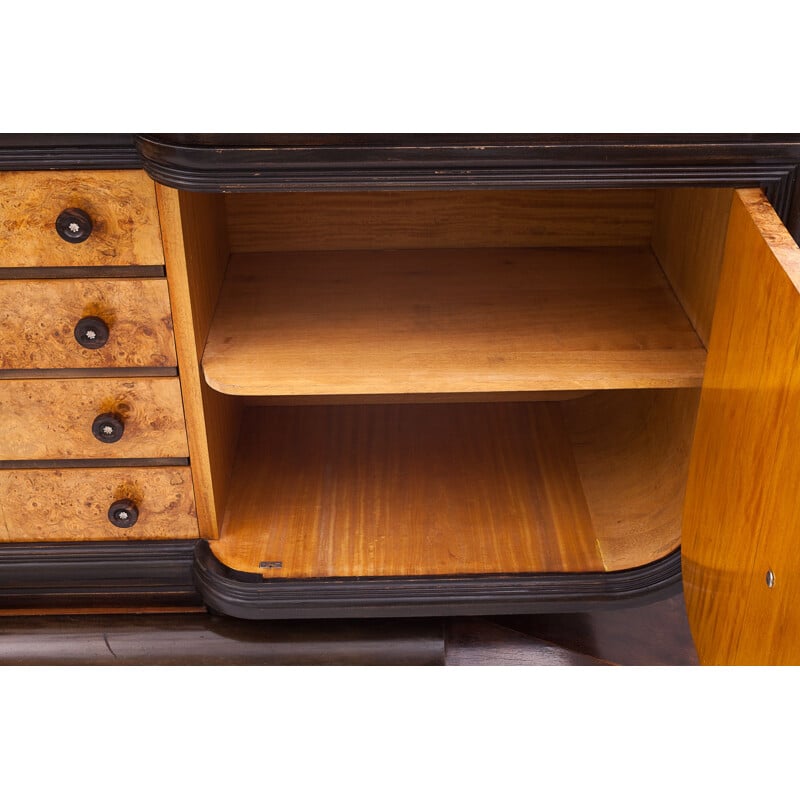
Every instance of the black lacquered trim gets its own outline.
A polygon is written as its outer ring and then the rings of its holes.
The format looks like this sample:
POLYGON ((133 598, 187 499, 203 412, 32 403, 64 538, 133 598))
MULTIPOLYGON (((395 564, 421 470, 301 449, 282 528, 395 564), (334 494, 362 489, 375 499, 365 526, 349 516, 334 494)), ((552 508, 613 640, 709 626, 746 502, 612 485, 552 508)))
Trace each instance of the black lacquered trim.
POLYGON ((180 190, 212 192, 389 190, 439 189, 563 189, 686 186, 762 188, 776 211, 796 238, 800 238, 800 212, 796 195, 796 168, 800 160, 800 134, 780 134, 514 135, 302 135, 165 134, 139 136, 136 143, 146 170, 156 181, 180 190))
POLYGON ((22 460, 0 460, 0 469, 62 469, 79 468, 83 469, 102 468, 169 467, 181 467, 189 465, 189 459, 184 457, 171 457, 167 458, 108 458, 86 459, 54 459, 22 460))
POLYGON ((0 268, 0 280, 27 280, 81 279, 136 278, 142 279, 149 278, 166 278, 165 265, 143 265, 141 266, 103 266, 53 267, 8 267, 0 268))
POLYGON ((229 569, 216 558, 207 541, 197 541, 193 573, 198 592, 209 607, 224 614, 245 619, 406 617, 548 613, 591 610, 601 603, 620 605, 638 605, 677 593, 681 588, 681 563, 679 550, 655 562, 634 569, 605 573, 566 573, 299 579, 262 578, 260 574, 246 573, 229 569))
POLYGON ((142 164, 135 147, 135 136, 131 134, 1 134, 0 139, 0 171, 61 170, 84 169, 142 169, 142 164))
POLYGON ((0 545, 0 608, 14 608, 125 607, 131 605, 200 605, 192 580, 192 565, 195 540, 178 541, 73 542, 57 543, 16 543, 0 545))
POLYGON ((15 380, 54 379, 63 378, 137 378, 176 377, 178 373, 177 367, 150 367, 118 368, 110 367, 108 368, 74 368, 40 369, 16 369, 0 370, 0 379, 15 380))
POLYGON ((598 134, 522 135, 260 135, 140 135, 136 142, 146 170, 157 180, 177 188, 201 191, 237 191, 364 188, 463 188, 471 186, 490 188, 538 187, 557 188, 686 182, 735 184, 769 179, 769 168, 800 163, 800 134, 765 134, 621 135, 598 134))

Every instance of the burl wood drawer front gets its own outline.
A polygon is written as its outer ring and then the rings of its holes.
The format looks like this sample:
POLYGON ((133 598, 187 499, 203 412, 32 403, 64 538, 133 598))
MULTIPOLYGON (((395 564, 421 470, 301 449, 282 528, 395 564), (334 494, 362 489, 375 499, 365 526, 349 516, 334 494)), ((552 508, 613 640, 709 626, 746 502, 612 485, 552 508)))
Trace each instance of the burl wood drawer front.
POLYGON ((198 537, 198 532, 190 471, 188 467, 142 467, 134 468, 0 470, 0 510, 1 514, 0 541, 68 541, 142 539, 181 539, 198 537), (136 515, 135 523, 125 528, 112 523, 109 517, 116 503, 126 503, 126 519, 117 521, 128 525, 136 515))
POLYGON ((136 379, 4 380, 0 381, 0 460, 119 458, 166 458, 189 457, 178 377, 136 379))
POLYGON ((155 265, 162 265, 164 261, 153 181, 142 170, 106 171, 14 172, 0 173, 0 267, 155 265), (59 223, 72 224, 77 240, 90 231, 84 241, 67 241, 59 234, 56 224, 62 212, 76 208, 88 216, 91 225, 82 231, 64 215, 59 223))
MULTIPOLYGON (((60 279, 56 280, 0 280, 0 328, 2 335, 0 346, 0 369, 41 369, 131 367, 173 367, 177 364, 167 284, 164 279, 60 279), (76 337, 76 326, 86 319, 101 320, 108 332, 107 343, 93 349, 81 344, 76 337)), ((93 336, 96 344, 100 341, 96 329, 93 336)))

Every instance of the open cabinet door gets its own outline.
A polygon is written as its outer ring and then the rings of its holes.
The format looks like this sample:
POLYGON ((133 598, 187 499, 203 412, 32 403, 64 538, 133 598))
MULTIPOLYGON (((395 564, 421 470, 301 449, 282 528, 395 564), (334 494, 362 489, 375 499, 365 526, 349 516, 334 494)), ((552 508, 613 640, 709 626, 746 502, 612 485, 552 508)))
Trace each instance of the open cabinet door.
POLYGON ((683 579, 689 620, 702 664, 800 664, 800 250, 760 190, 741 190, 734 195, 690 467, 682 534, 683 579))

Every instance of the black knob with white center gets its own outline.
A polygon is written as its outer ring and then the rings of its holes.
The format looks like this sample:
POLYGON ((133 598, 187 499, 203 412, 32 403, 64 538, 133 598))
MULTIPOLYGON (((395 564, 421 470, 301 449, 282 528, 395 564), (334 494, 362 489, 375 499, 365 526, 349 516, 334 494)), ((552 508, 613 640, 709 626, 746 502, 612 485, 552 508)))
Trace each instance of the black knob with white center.
POLYGON ((93 422, 92 427, 92 433, 97 440, 104 443, 114 443, 120 440, 124 433, 124 421, 118 415, 110 413, 105 413, 97 416, 93 422))
POLYGON ((115 526, 119 528, 129 528, 136 524, 139 514, 138 509, 134 502, 128 499, 122 499, 114 502, 110 507, 108 513, 108 520, 115 526))
POLYGON ((74 335, 77 342, 83 347, 87 349, 98 349, 102 347, 107 343, 109 336, 109 330, 108 326, 101 318, 94 316, 88 316, 79 320, 74 329, 74 335))
POLYGON ((61 212, 57 218, 55 224, 56 230, 61 238, 65 241, 74 244, 80 243, 88 239, 92 232, 93 226, 91 219, 87 213, 81 209, 75 208, 68 208, 61 212))

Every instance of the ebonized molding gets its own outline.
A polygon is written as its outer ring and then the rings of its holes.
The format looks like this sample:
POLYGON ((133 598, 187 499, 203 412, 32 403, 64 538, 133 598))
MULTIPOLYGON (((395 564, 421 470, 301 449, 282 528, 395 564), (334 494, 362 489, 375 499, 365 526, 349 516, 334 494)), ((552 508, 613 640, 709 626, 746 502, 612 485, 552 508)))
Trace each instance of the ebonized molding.
POLYGON ((189 459, 184 457, 165 457, 163 458, 136 458, 50 459, 0 460, 0 469, 13 469, 17 470, 32 469, 63 469, 78 468, 82 469, 105 468, 165 467, 178 467, 189 466, 189 459))
POLYGON ((195 541, 117 542, 17 543, 0 545, 0 608, 6 609, 152 606, 196 606, 201 604, 192 581, 192 564, 195 541))
POLYGON ((92 169, 141 169, 142 165, 135 147, 134 134, 0 134, 0 171, 92 169))
POLYGON ((31 379, 80 378, 101 378, 105 377, 122 379, 127 378, 174 377, 178 375, 178 370, 174 367, 140 367, 124 368, 109 367, 105 368, 69 368, 0 370, 0 380, 31 379))
POLYGON ((800 237, 800 201, 797 197, 797 167, 800 162, 800 134, 654 134, 626 135, 596 134, 462 135, 440 134, 404 135, 313 135, 154 134, 137 136, 137 146, 145 169, 156 181, 180 190, 215 192, 387 190, 483 188, 487 189, 539 188, 549 189, 704 186, 761 187, 796 239, 800 237))
POLYGON ((217 612, 244 619, 274 619, 403 617, 554 613, 591 610, 601 604, 638 605, 676 594, 681 590, 681 563, 679 550, 653 563, 633 569, 608 573, 520 574, 416 577, 288 579, 262 578, 259 574, 239 572, 226 567, 214 556, 207 541, 195 543, 194 579, 198 591, 207 606, 217 612))
POLYGON ((50 280, 92 278, 96 279, 137 278, 162 278, 166 277, 165 265, 148 265, 144 266, 70 267, 3 267, 0 273, 0 280, 50 280))

